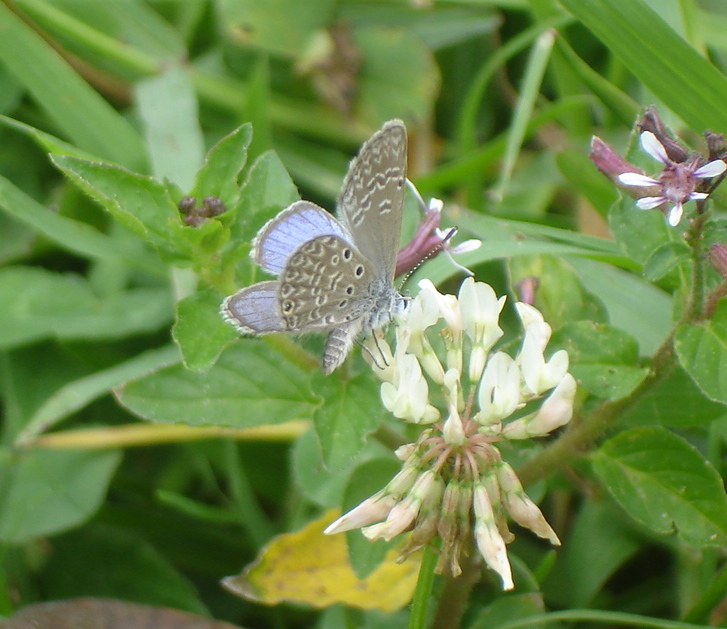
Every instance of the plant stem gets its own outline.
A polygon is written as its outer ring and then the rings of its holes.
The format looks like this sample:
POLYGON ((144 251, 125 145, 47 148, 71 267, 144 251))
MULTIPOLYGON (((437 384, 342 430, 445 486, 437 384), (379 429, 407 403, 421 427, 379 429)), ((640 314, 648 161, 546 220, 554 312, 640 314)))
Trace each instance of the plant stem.
POLYGON ((429 604, 432 597, 432 592, 435 576, 434 572, 438 559, 438 549, 428 545, 424 548, 424 555, 420 566, 418 579, 411 607, 408 629, 425 629, 429 604))
POLYGON ((462 573, 457 577, 448 576, 444 578, 444 584, 439 597, 437 609, 430 629, 451 629, 460 626, 472 589, 479 580, 481 575, 480 564, 477 560, 477 553, 473 550, 461 561, 462 573))

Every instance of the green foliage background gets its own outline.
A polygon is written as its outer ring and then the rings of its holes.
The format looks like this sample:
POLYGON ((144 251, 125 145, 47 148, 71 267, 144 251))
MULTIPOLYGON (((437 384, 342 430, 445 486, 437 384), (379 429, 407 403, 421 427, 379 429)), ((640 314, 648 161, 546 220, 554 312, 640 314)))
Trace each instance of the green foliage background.
MULTIPOLYGON (((371 436, 385 418, 374 381, 356 355, 344 371, 324 379, 317 370, 321 339, 240 339, 217 315, 221 298, 258 278, 248 258, 250 241, 263 223, 299 196, 332 208, 348 162, 358 147, 387 118, 404 118, 411 138, 410 175, 424 195, 445 199, 445 223, 485 243, 459 260, 504 295, 528 275, 540 278, 536 303, 554 329, 553 345, 568 348, 580 389, 582 415, 603 418, 580 456, 548 457, 545 443, 511 455, 522 463, 543 451, 545 468, 521 467, 522 477, 546 497, 541 506, 565 543, 555 554, 523 532, 511 547, 518 590, 504 596, 487 573, 469 601, 463 627, 625 625, 686 627, 723 619, 718 606, 727 592, 727 574, 721 569, 727 537, 727 500, 723 486, 727 391, 727 308, 721 302, 706 322, 682 316, 705 248, 689 248, 658 212, 638 212, 588 161, 590 135, 597 133, 653 174, 656 168, 631 145, 631 126, 645 106, 656 103, 665 121, 695 147, 704 129, 727 133, 727 8, 721 0, 435 0, 431 4, 388 0, 123 0, 7 0, 0 4, 0 385, 3 417, 0 456, 0 614, 7 616, 30 603, 82 596, 103 596, 182 609, 250 627, 406 627, 407 615, 287 605, 270 607, 233 597, 218 584, 222 577, 240 572, 275 534, 296 530, 327 508, 340 506, 358 469, 391 469, 391 455, 371 436), (228 212, 195 228, 184 225, 176 206, 183 196, 220 196, 228 212), (242 431, 264 425, 263 439, 242 431)), ((416 272, 454 291, 460 276, 439 258, 416 272)), ((706 243, 725 242, 724 195, 718 191, 706 243)), ((719 279, 707 270, 699 290, 710 291, 719 279)), ((415 204, 407 208, 408 235, 415 229, 415 204)))

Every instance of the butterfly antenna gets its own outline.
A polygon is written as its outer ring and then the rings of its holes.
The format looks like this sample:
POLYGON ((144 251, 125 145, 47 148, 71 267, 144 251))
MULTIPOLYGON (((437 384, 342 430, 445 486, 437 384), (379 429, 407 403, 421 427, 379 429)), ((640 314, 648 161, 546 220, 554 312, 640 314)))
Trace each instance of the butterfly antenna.
MULTIPOLYGON (((457 233, 458 229, 457 227, 451 227, 439 244, 431 251, 419 261, 417 262, 415 266, 404 275, 400 283, 400 290, 410 278, 418 269, 422 264, 432 258, 441 250, 447 253, 446 249, 444 249, 444 245, 457 233)), ((473 275, 469 270, 452 260, 455 265, 469 275, 473 275)))

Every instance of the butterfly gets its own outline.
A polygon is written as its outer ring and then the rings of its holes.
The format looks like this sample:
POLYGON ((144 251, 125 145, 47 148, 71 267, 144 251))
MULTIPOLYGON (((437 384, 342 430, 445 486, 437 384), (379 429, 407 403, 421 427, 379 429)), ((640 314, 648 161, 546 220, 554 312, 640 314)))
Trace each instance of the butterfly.
POLYGON ((264 270, 276 275, 278 279, 256 283, 226 298, 221 307, 222 316, 244 334, 261 335, 274 332, 327 332, 321 369, 328 375, 342 364, 357 338, 386 325, 394 314, 405 310, 407 300, 399 294, 393 283, 400 240, 406 176, 407 135, 403 121, 396 119, 387 122, 367 140, 349 166, 338 200, 336 218, 322 208, 308 201, 298 201, 283 210, 260 229, 252 244, 251 258, 264 270))

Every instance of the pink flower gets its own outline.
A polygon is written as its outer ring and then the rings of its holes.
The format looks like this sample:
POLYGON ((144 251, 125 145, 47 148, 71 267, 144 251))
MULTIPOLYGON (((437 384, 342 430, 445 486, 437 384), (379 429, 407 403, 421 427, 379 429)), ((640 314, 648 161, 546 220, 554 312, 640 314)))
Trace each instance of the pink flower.
POLYGON ((651 131, 643 131, 640 137, 643 149, 665 166, 657 179, 633 172, 624 172, 617 177, 622 184, 641 187, 656 186, 660 189, 661 194, 657 196, 646 196, 639 198, 636 204, 639 209, 653 209, 665 204, 672 205, 664 212, 671 227, 678 225, 683 215, 683 204, 691 200, 699 201, 706 199, 709 195, 703 192, 695 192, 700 179, 709 179, 724 173, 727 167, 724 161, 717 159, 699 167, 700 158, 696 156, 682 163, 676 163, 670 160, 664 146, 651 131))

